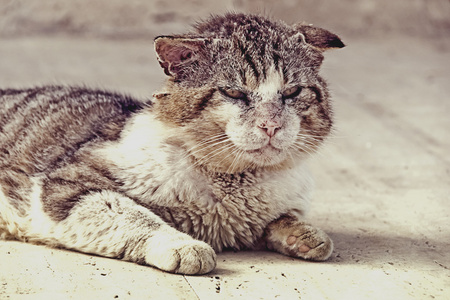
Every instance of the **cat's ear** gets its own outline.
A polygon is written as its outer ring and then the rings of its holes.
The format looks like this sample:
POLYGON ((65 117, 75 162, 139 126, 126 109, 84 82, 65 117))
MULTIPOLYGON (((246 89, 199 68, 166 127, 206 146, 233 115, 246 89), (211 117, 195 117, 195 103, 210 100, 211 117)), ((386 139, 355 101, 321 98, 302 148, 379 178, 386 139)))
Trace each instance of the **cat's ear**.
POLYGON ((302 36, 303 41, 309 44, 322 51, 335 48, 342 48, 346 46, 344 44, 338 36, 326 30, 321 28, 303 24, 297 24, 293 27, 298 33, 298 35, 302 36))
POLYGON ((167 75, 176 77, 179 72, 181 71, 183 66, 197 59, 199 52, 205 44, 205 40, 200 38, 187 38, 167 36, 160 36, 155 39, 155 49, 159 63, 167 75))

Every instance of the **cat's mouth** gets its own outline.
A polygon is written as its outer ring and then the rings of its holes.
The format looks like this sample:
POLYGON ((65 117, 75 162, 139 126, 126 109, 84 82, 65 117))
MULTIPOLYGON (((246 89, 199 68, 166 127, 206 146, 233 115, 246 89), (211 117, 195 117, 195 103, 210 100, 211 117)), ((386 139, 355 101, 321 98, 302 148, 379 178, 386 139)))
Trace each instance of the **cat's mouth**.
POLYGON ((247 155, 249 160, 255 165, 263 167, 275 165, 279 163, 284 160, 285 156, 283 150, 275 147, 269 143, 259 148, 251 150, 246 150, 247 155))
POLYGON ((247 150, 245 151, 249 154, 256 155, 276 155, 281 153, 282 151, 282 150, 275 147, 271 144, 269 143, 257 149, 247 150))

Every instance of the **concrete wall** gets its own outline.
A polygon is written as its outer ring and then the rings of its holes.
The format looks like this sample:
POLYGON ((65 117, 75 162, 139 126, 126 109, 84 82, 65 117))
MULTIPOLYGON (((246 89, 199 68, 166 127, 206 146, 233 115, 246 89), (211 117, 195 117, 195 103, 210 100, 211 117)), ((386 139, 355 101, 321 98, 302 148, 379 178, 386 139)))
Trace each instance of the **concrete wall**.
POLYGON ((252 12, 262 12, 291 23, 304 21, 330 29, 345 35, 359 36, 363 35, 376 36, 387 34, 396 34, 441 37, 450 37, 450 0, 444 0, 279 0, 275 1, 265 0, 132 0, 0 0, 0 37, 8 37, 30 35, 45 35, 62 34, 119 38, 132 37, 151 37, 159 34, 184 31, 187 24, 213 13, 220 13, 230 10, 252 12))

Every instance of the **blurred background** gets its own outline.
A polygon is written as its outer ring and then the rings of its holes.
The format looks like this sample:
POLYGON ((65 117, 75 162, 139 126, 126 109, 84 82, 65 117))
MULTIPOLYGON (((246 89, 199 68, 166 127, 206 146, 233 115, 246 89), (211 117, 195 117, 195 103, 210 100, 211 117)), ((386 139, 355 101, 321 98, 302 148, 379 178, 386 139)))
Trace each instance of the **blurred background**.
POLYGON ((212 1, 200 0, 75 0, 68 1, 56 0, 0 0, 0 37, 12 37, 31 35, 52 35, 59 34, 115 38, 152 37, 161 33, 176 32, 185 29, 186 25, 212 13, 217 14, 229 11, 261 12, 292 23, 304 21, 332 29, 344 35, 368 37, 375 35, 396 34, 448 38, 450 34, 450 0, 342 0, 338 1, 322 0, 216 0, 212 1))

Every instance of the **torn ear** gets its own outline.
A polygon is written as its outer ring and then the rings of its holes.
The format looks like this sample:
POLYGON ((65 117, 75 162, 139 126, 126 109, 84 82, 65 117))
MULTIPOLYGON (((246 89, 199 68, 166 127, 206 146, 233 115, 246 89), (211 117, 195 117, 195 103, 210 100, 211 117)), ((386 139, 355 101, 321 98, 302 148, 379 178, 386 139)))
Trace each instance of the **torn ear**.
POLYGON ((322 51, 334 48, 341 48, 345 47, 344 43, 340 39, 338 36, 324 29, 316 27, 310 25, 298 24, 294 25, 294 29, 303 35, 303 41, 313 46, 322 51))
POLYGON ((160 36, 155 39, 155 50, 160 64, 164 69, 165 73, 170 76, 177 76, 181 72, 184 65, 197 59, 198 57, 198 53, 205 44, 204 39, 186 38, 166 36, 160 36))

